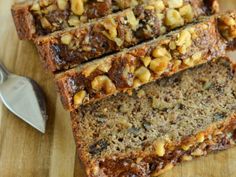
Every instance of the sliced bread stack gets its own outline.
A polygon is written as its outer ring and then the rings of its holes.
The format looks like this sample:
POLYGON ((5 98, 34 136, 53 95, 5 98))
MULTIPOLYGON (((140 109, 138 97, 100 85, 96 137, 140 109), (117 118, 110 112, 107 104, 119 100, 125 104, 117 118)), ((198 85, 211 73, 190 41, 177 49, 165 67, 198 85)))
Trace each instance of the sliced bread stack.
POLYGON ((234 50, 236 46, 236 11, 218 13, 219 6, 216 0, 99 0, 88 1, 82 0, 40 0, 32 2, 19 3, 12 6, 12 12, 19 38, 33 41, 37 47, 40 57, 47 69, 55 75, 55 80, 65 109, 71 112, 72 126, 80 158, 85 165, 87 176, 92 177, 102 176, 111 177, 134 177, 157 176, 181 162, 216 151, 225 149, 234 145, 236 141, 236 83, 235 64, 225 57, 227 50, 234 50))

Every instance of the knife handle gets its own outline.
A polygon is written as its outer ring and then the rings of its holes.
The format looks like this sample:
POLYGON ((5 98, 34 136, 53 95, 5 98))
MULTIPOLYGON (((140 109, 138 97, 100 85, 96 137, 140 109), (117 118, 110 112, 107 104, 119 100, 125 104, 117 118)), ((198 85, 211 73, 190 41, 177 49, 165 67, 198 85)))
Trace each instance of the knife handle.
POLYGON ((8 71, 2 63, 0 63, 0 84, 1 84, 6 80, 7 80, 9 73, 8 71))

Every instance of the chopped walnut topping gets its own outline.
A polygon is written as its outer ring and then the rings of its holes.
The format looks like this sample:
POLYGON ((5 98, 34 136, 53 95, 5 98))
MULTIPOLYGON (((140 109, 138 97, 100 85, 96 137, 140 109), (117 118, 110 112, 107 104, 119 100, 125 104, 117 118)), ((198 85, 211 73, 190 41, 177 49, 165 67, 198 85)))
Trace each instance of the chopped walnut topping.
POLYGON ((97 64, 93 64, 88 66, 83 70, 82 74, 86 77, 90 76, 91 73, 97 69, 98 65, 97 64))
POLYGON ((127 18, 128 22, 131 26, 132 30, 136 30, 138 27, 139 22, 136 18, 133 12, 134 11, 129 11, 127 14, 127 18))
POLYGON ((73 15, 69 17, 68 24, 71 26, 79 26, 80 22, 79 18, 78 17, 78 16, 73 15))
POLYGON ((168 0, 168 4, 169 8, 180 8, 183 4, 183 0, 168 0))
POLYGON ((146 83, 150 80, 151 74, 150 72, 146 67, 142 66, 135 71, 135 75, 141 82, 146 83))
POLYGON ((165 6, 162 0, 157 0, 153 2, 152 2, 154 6, 156 11, 161 12, 165 9, 165 6))
POLYGON ((31 10, 36 11, 40 11, 40 9, 41 9, 39 4, 38 3, 34 3, 31 7, 31 10))
POLYGON ((197 140, 197 142, 202 143, 205 139, 204 133, 201 133, 197 134, 196 138, 197 140))
POLYGON ((60 10, 65 10, 68 4, 68 0, 57 0, 57 4, 60 10))
POLYGON ((152 53, 153 57, 158 58, 162 57, 166 57, 171 59, 171 55, 167 50, 166 48, 162 47, 158 47, 154 49, 152 53))
POLYGON ((101 76, 99 76, 95 77, 91 84, 92 88, 97 91, 101 91, 103 88, 107 94, 112 93, 114 93, 116 91, 116 87, 115 86, 112 82, 107 76, 103 75, 101 76))
POLYGON ((150 66, 149 66, 151 70, 157 74, 162 74, 168 67, 168 66, 170 59, 166 57, 161 57, 163 58, 158 58, 151 61, 150 66))
POLYGON ((72 35, 68 33, 68 34, 63 35, 61 38, 61 40, 62 44, 69 45, 73 37, 72 35))
POLYGON ((187 52, 187 48, 191 46, 192 43, 191 34, 188 30, 183 30, 180 34, 177 41, 176 42, 177 47, 178 45, 178 49, 180 53, 185 54, 187 52))
POLYGON ((167 12, 165 20, 165 23, 166 25, 171 27, 171 29, 181 26, 184 24, 184 19, 183 19, 178 11, 174 9, 168 9, 167 12))
POLYGON ((74 97, 74 103, 75 105, 79 105, 83 103, 83 101, 86 96, 86 91, 81 91, 77 93, 76 93, 74 97))
POLYGON ((194 16, 192 7, 189 3, 188 5, 186 5, 179 9, 180 14, 187 22, 191 22, 193 20, 194 16))
POLYGON ((71 9, 74 14, 78 15, 82 15, 84 12, 84 5, 83 0, 70 0, 71 4, 71 9))
POLYGON ((52 26, 48 20, 44 17, 42 18, 41 19, 41 24, 44 29, 49 28, 53 27, 52 26))
POLYGON ((149 65, 151 61, 151 57, 147 56, 146 57, 142 57, 141 59, 145 67, 149 67, 147 66, 149 65))
POLYGON ((161 140, 160 140, 154 143, 154 145, 155 151, 158 156, 163 157, 165 154, 165 142, 161 140))

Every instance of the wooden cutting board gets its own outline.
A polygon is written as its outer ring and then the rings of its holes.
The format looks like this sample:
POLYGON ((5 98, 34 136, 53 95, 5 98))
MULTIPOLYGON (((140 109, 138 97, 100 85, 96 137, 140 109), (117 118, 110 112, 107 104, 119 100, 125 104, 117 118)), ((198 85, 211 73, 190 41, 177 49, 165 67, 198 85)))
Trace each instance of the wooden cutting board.
MULTIPOLYGON (((31 42, 21 41, 18 40, 10 12, 10 7, 16 1, 12 0, 0 0, 0 60, 5 64, 8 69, 14 73, 30 77, 38 82, 45 92, 47 99, 49 118, 47 125, 47 131, 44 136, 13 115, 0 103, 0 177, 84 177, 84 172, 80 165, 77 155, 70 125, 69 113, 63 110, 61 103, 55 89, 52 76, 44 70, 40 62, 35 48, 31 42)), ((178 166, 171 171, 163 175, 163 177, 236 177, 236 147, 232 149, 195 160, 178 166)), ((236 0, 220 0, 223 7, 229 9, 236 9, 236 0)))

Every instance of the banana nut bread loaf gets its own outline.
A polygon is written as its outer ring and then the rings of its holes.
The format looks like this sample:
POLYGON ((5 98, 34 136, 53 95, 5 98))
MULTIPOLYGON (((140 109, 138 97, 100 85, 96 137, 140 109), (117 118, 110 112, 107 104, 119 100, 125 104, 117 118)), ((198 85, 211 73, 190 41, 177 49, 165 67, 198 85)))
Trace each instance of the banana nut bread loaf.
POLYGON ((168 0, 164 1, 160 0, 155 0, 147 3, 130 8, 118 13, 113 14, 96 21, 82 25, 76 28, 73 28, 49 35, 50 36, 41 37, 35 40, 35 43, 38 49, 41 58, 45 65, 50 71, 54 72, 70 68, 74 66, 99 57, 103 55, 119 51, 124 48, 130 47, 149 39, 156 37, 193 21, 199 16, 211 14, 212 11, 216 11, 216 5, 213 1, 193 0, 178 1, 168 0))
POLYGON ((97 103, 81 106, 78 110, 71 113, 73 130, 80 157, 86 168, 87 175, 90 177, 141 177, 156 176, 168 170, 178 163, 190 160, 193 158, 205 155, 211 152, 226 149, 235 144, 236 140, 236 76, 227 60, 222 59, 214 62, 210 62, 188 70, 183 71, 174 75, 149 84, 144 85, 130 96, 126 94, 122 93, 103 100, 97 103))
POLYGON ((236 12, 229 12, 217 16, 205 17, 199 22, 192 25, 187 26, 163 36, 159 38, 123 51, 117 54, 108 56, 99 60, 96 60, 65 72, 57 75, 56 80, 61 97, 62 102, 65 108, 71 110, 76 109, 79 105, 93 102, 119 92, 129 91, 141 85, 172 74, 184 69, 194 66, 225 55, 225 49, 233 44, 234 38, 236 38, 236 12), (220 35, 223 34, 224 38, 220 35))
MULTIPOLYGON (((106 16, 114 12, 121 11, 124 9, 151 1, 149 0, 36 0, 34 1, 29 1, 22 3, 17 3, 12 6, 12 13, 15 24, 20 39, 34 39, 35 37, 45 35, 57 31, 62 30, 68 27, 73 27, 78 26, 82 23, 88 22, 89 20, 98 18, 106 16)), ((175 7, 180 6, 185 1, 190 1, 188 0, 162 0, 169 7, 175 7)), ((208 0, 209 6, 214 5, 213 11, 218 8, 218 4, 216 0, 208 0)), ((190 0, 194 7, 202 6, 199 4, 203 3, 203 0, 190 0)), ((161 0, 150 0, 152 1, 157 2, 157 6, 159 6, 158 4, 161 0)))

